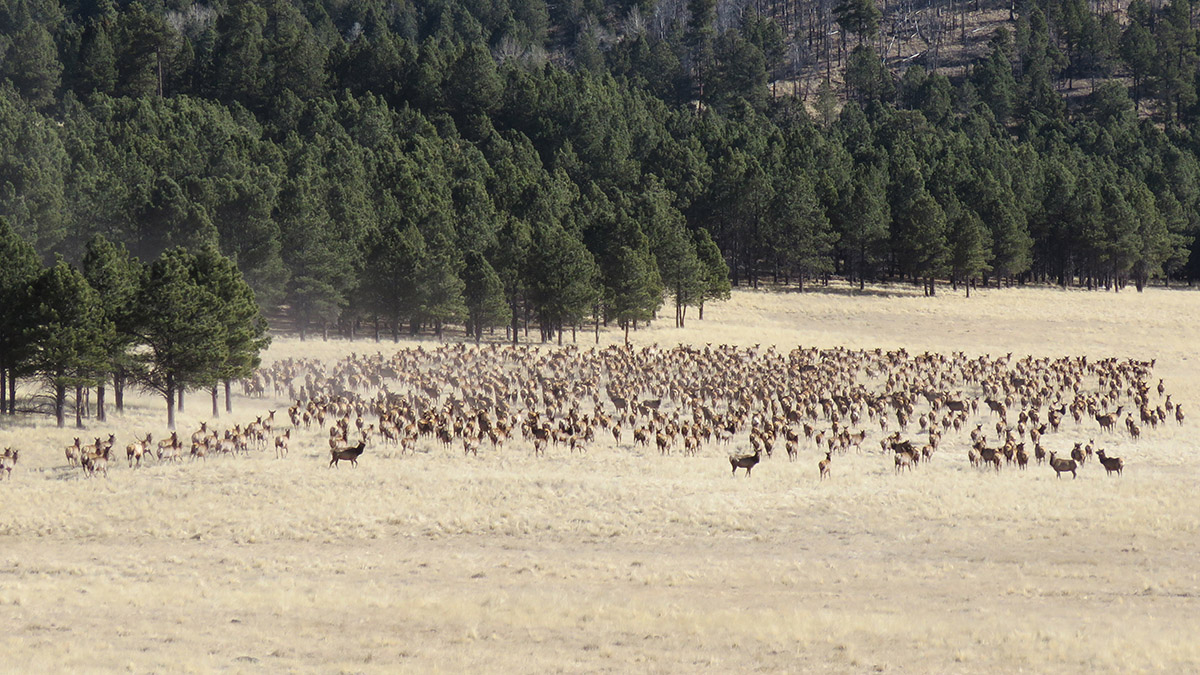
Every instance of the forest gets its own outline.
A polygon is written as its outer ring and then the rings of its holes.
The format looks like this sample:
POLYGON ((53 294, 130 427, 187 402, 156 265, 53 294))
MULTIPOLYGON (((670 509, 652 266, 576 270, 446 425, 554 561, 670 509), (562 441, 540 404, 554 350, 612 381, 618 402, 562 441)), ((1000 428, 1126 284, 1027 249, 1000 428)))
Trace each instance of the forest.
POLYGON ((119 246, 136 261, 203 253, 230 260, 272 326, 304 335, 365 332, 395 336, 462 325, 469 336, 499 329, 513 339, 533 323, 544 341, 601 321, 629 329, 671 305, 677 323, 736 285, 895 280, 924 284, 1050 283, 1112 289, 1196 277, 1200 261, 1190 250, 1200 224, 1200 59, 1194 10, 1187 0, 1163 3, 1024 0, 1009 4, 939 0, 754 0, 480 0, 218 1, 0 0, 0 215, 48 269, 78 270, 96 240, 119 246))

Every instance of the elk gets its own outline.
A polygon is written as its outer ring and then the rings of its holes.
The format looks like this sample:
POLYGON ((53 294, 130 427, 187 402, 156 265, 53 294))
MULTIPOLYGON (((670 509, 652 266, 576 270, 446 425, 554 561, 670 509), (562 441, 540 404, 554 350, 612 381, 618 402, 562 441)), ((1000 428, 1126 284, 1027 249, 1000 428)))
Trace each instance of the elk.
POLYGON ((1016 461, 1019 469, 1023 470, 1026 469, 1029 459, 1028 453, 1025 449, 1025 444, 1021 443, 1016 448, 1016 461))
POLYGON ((145 439, 141 441, 134 441, 126 446, 128 464, 132 469, 136 459, 136 463, 140 468, 140 462, 142 457, 146 452, 152 441, 151 434, 147 433, 145 439))
POLYGON ((290 433, 291 429, 286 429, 283 435, 276 437, 274 442, 277 458, 285 457, 288 453, 290 440, 290 433))
POLYGON ((1111 431, 1114 429, 1116 421, 1119 417, 1123 409, 1123 406, 1118 408, 1115 413, 1100 414, 1096 414, 1095 418, 1103 431, 1111 431))
POLYGON ((736 475, 737 468, 742 468, 746 470, 747 477, 749 477, 752 469, 761 460, 761 449, 756 448, 754 454, 746 455, 730 455, 729 459, 732 469, 732 475, 736 475))
POLYGON ((1061 474, 1068 471, 1072 473, 1073 479, 1077 478, 1076 470, 1078 465, 1074 459, 1057 459, 1055 452, 1050 452, 1050 465, 1056 472, 1056 478, 1061 478, 1061 474))
POLYGON ((1110 475, 1115 472, 1116 474, 1121 475, 1123 470, 1123 460, 1118 457, 1107 457, 1104 449, 1101 449, 1097 452, 1099 460, 1106 470, 1106 472, 1110 475))
POLYGON ((69 466, 74 466, 80 463, 82 452, 82 446, 79 438, 77 436, 74 440, 74 444, 66 446, 65 451, 66 459, 69 466))
POLYGON ((331 459, 329 467, 336 467, 340 461, 350 461, 353 466, 357 467, 357 460, 363 452, 365 448, 365 441, 360 441, 356 446, 344 448, 338 448, 331 450, 331 459))
POLYGON ((160 461, 168 457, 175 459, 179 459, 179 451, 182 446, 178 436, 177 432, 172 432, 169 438, 158 442, 157 447, 157 456, 160 461))
POLYGON ((15 450, 8 446, 0 457, 0 478, 6 477, 11 478, 12 471, 18 461, 19 455, 19 450, 15 450))
POLYGON ((831 452, 826 452, 825 459, 821 460, 818 465, 819 471, 819 477, 822 482, 826 477, 831 477, 830 471, 831 461, 831 452))
MULTIPOLYGON (((1071 452, 1072 460, 1082 466, 1085 460, 1085 455, 1082 449, 1082 444, 1077 442, 1071 452)), ((1053 453, 1050 454, 1053 458, 1053 453)))

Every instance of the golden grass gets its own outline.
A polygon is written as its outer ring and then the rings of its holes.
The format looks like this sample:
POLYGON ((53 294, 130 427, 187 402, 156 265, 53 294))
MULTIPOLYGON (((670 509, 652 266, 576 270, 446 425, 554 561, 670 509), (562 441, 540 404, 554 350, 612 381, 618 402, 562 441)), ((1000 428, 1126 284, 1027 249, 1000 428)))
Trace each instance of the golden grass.
MULTIPOLYGON (((698 458, 666 457, 605 439, 583 457, 554 449, 537 461, 521 443, 471 459, 428 443, 413 457, 372 445, 356 468, 328 469, 323 432, 298 432, 289 458, 276 461, 270 452, 129 470, 122 452, 108 479, 86 480, 65 466, 62 448, 78 432, 54 429, 50 420, 0 420, 0 446, 21 446, 23 460, 0 493, 0 672, 132 671, 638 672, 1014 672, 1197 671, 1200 653, 1194 639, 1200 572, 1194 560, 1200 513, 1191 423, 1146 431, 1140 443, 1069 422, 1047 444, 1057 449, 1092 436, 1126 460, 1125 477, 1108 479, 1097 463, 1060 482, 1046 466, 992 475, 967 466, 964 439, 950 438, 931 464, 899 477, 878 452, 834 457, 832 481, 817 481, 817 452, 805 445, 796 464, 775 455, 747 478, 730 478, 724 448, 707 447, 698 458)), ((863 296, 841 286, 811 293, 737 292, 680 331, 660 322, 631 336, 638 344, 717 343, 874 347, 926 350, 1158 359, 1155 372, 1194 418, 1200 379, 1195 363, 1200 294, 1181 290, 1113 294, 1018 288, 924 298, 906 288, 873 288, 863 296)), ((86 430, 87 438, 115 431, 121 448, 135 435, 164 436, 161 401, 137 395, 123 418, 86 430)), ((392 343, 276 340, 266 359, 303 355, 323 358, 395 348, 392 343)), ((208 397, 192 394, 179 428, 191 431, 208 411, 208 397)), ((246 421, 285 401, 239 399, 233 420, 246 421)), ((602 344, 622 338, 602 331, 602 344)))

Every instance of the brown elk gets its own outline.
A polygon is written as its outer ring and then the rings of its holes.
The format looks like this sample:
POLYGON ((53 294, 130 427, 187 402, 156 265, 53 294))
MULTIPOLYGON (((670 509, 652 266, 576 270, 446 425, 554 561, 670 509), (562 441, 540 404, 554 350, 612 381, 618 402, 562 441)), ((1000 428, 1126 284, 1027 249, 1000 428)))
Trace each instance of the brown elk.
POLYGON ((365 441, 360 441, 356 446, 331 450, 331 460, 329 466, 334 467, 338 466, 340 461, 350 461, 353 466, 357 467, 357 461, 359 457, 363 452, 365 448, 365 441))
POLYGON ((1072 473, 1073 479, 1077 478, 1076 470, 1078 465, 1074 459, 1058 459, 1053 451, 1050 454, 1050 465, 1056 472, 1056 478, 1061 478, 1061 474, 1068 471, 1072 473))
POLYGON ((284 434, 275 438, 274 444, 277 458, 281 458, 286 456, 288 452, 290 443, 290 433, 291 429, 286 429, 284 434))
POLYGON ((744 455, 730 455, 729 459, 732 469, 732 474, 735 475, 738 468, 742 468, 746 470, 747 477, 749 477, 752 469, 761 460, 761 449, 756 449, 754 454, 744 455))
POLYGON ((1123 409, 1123 406, 1118 408, 1115 413, 1100 414, 1096 414, 1095 418, 1103 431, 1111 431, 1115 428, 1115 424, 1118 418, 1119 419, 1123 409))
POLYGON ((1105 450, 1101 449, 1097 452, 1099 460, 1106 470, 1109 475, 1115 472, 1116 474, 1121 475, 1123 470, 1123 460, 1118 457, 1107 457, 1105 450))

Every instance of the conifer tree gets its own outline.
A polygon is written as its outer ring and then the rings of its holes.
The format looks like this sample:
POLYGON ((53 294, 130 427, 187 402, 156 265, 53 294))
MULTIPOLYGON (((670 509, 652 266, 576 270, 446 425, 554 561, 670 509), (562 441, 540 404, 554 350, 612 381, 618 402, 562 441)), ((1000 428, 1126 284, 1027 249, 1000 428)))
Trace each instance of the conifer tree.
MULTIPOLYGON (((88 242, 82 262, 82 272, 88 283, 98 294, 104 317, 113 325, 112 340, 104 345, 108 362, 107 372, 112 376, 117 411, 123 410, 124 384, 131 366, 130 350, 136 339, 133 319, 135 309, 133 305, 140 288, 142 269, 140 263, 130 257, 124 246, 112 242, 98 234, 88 242)), ((105 421, 107 414, 105 396, 107 377, 102 374, 97 381, 97 421, 105 421)))
POLYGON ((465 286, 464 297, 468 315, 468 333, 473 334, 477 343, 480 341, 484 328, 507 325, 512 319, 512 312, 505 298, 503 283, 493 267, 481 253, 472 250, 466 255, 463 281, 465 286))
POLYGON ((162 395, 166 403, 168 428, 174 429, 177 396, 187 387, 210 386, 219 380, 221 368, 227 364, 229 339, 225 323, 219 315, 220 299, 194 276, 195 257, 181 249, 173 249, 165 252, 149 266, 136 301, 135 325, 139 339, 147 348, 146 353, 140 355, 136 374, 142 385, 162 395))
POLYGON ((82 428, 80 391, 95 384, 108 368, 108 347, 114 340, 114 326, 105 316, 99 295, 90 287, 82 274, 60 259, 55 265, 45 270, 32 285, 27 299, 29 323, 27 339, 30 345, 28 368, 43 378, 53 391, 56 422, 61 429, 65 423, 65 407, 67 391, 76 389, 76 426, 82 428))
POLYGON ((15 414, 16 377, 23 372, 30 342, 27 331, 30 317, 25 313, 30 287, 41 272, 41 264, 32 246, 21 237, 4 217, 0 215, 0 260, 4 261, 0 266, 0 413, 15 414))

